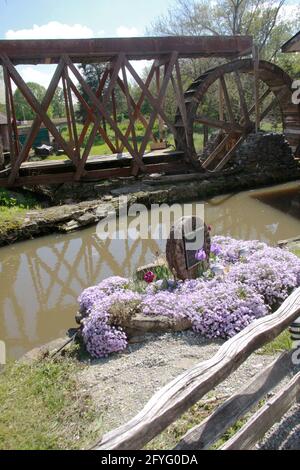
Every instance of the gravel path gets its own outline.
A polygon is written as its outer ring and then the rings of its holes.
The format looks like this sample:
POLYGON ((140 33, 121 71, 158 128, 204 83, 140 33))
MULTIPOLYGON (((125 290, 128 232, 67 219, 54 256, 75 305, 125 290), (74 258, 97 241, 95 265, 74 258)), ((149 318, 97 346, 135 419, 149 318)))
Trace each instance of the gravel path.
MULTIPOLYGON (((209 341, 190 331, 182 333, 170 333, 162 335, 149 335, 145 342, 130 345, 125 353, 116 355, 109 358, 91 362, 91 366, 84 369, 79 378, 85 390, 90 393, 103 419, 102 424, 103 432, 106 432, 124 423, 139 412, 155 392, 175 377, 198 362, 208 359, 216 353, 222 342, 209 341)), ((244 364, 225 381, 220 384, 205 397, 226 397, 237 391, 264 367, 275 359, 272 355, 252 354, 244 364)))
POLYGON ((280 422, 274 425, 271 429, 265 436, 263 440, 257 448, 261 450, 300 450, 300 404, 297 404, 291 408, 288 413, 286 413, 280 422))

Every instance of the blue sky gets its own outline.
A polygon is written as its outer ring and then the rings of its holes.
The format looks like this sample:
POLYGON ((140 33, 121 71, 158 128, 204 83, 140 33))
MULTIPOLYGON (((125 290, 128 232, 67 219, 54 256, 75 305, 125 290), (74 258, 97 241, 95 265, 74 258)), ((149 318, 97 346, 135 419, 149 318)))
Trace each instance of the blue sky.
POLYGON ((15 31, 32 28, 34 24, 39 25, 44 25, 54 21, 70 25, 79 24, 93 31, 93 36, 103 36, 107 37, 116 36, 118 28, 122 26, 128 28, 135 28, 138 34, 143 35, 145 28, 158 15, 166 12, 167 8, 172 2, 168 0, 59 0, 0 0, 0 38, 6 38, 7 31, 11 30, 15 31))
MULTIPOLYGON (((59 38, 115 37, 143 36, 146 30, 157 17, 166 13, 169 7, 173 4, 173 0, 0 0, 0 39, 34 39, 59 38)), ((22 66, 18 68, 25 81, 32 81, 37 82, 47 87, 53 73, 53 66, 22 66)), ((299 4, 299 0, 289 0, 287 9, 285 13, 287 17, 291 16, 291 7, 299 4)), ((133 64, 137 71, 141 72, 146 65, 146 61, 140 61, 133 64)))

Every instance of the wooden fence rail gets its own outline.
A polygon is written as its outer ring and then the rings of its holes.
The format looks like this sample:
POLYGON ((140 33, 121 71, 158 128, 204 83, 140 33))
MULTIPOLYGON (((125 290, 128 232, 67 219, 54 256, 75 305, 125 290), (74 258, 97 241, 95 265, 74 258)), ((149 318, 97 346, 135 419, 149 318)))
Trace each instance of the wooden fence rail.
MULTIPOLYGON (((98 450, 113 449, 137 449, 141 448, 178 418, 188 409, 203 397, 209 391, 224 380, 244 362, 253 352, 275 338, 293 322, 300 314, 300 288, 298 288, 286 299, 276 312, 260 319, 256 320, 238 334, 224 343, 213 357, 196 365, 179 376, 165 386, 152 397, 141 412, 128 422, 103 436, 102 440, 93 447, 98 450)), ((244 412, 260 399, 261 395, 269 389, 271 384, 278 382, 284 371, 284 366, 289 356, 285 356, 265 372, 266 383, 262 384, 262 376, 256 378, 253 383, 248 386, 254 395, 251 400, 244 400, 243 404, 244 412), (278 377, 272 378, 272 374, 278 377)), ((178 448, 198 448, 197 444, 204 428, 199 428, 183 438, 178 448), (189 442, 192 433, 196 438, 193 443, 189 442)), ((298 376, 293 382, 288 391, 283 394, 285 398, 284 404, 291 404, 300 389, 298 376)), ((227 411, 226 425, 231 426, 228 410, 228 402, 223 405, 227 411)), ((211 441, 209 437, 203 440, 205 448, 211 441)), ((231 397, 231 403, 238 403, 237 397, 231 397)), ((283 403, 283 399, 279 398, 279 403, 283 403)), ((245 394, 245 389, 241 394, 245 394)))

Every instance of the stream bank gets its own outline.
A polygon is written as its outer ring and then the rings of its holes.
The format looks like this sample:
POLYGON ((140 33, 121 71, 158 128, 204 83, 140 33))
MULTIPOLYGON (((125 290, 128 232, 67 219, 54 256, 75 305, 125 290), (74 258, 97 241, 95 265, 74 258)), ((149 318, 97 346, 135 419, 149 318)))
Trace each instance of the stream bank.
POLYGON ((118 206, 119 196, 126 195, 128 199, 128 204, 139 203, 144 205, 148 208, 153 204, 159 204, 166 203, 171 204, 202 200, 218 195, 263 187, 300 179, 300 167, 288 169, 284 173, 281 169, 259 173, 252 171, 231 170, 217 173, 186 175, 186 181, 182 181, 182 176, 172 177, 173 181, 166 181, 161 177, 150 177, 122 179, 99 183, 78 183, 66 184, 51 188, 34 188, 38 193, 48 197, 51 201, 52 206, 38 210, 29 210, 24 218, 17 220, 12 224, 1 227, 0 236, 0 246, 11 244, 22 240, 30 239, 53 233, 66 233, 96 224, 100 220, 106 215, 108 209, 115 208, 118 215, 118 206))

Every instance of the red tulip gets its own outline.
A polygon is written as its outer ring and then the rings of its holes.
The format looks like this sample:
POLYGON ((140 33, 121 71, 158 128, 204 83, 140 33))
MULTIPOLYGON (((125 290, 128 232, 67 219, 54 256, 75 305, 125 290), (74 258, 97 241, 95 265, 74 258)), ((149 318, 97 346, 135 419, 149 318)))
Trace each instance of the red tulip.
POLYGON ((149 271, 144 275, 144 280, 148 283, 152 283, 156 277, 156 276, 153 272, 149 271))

